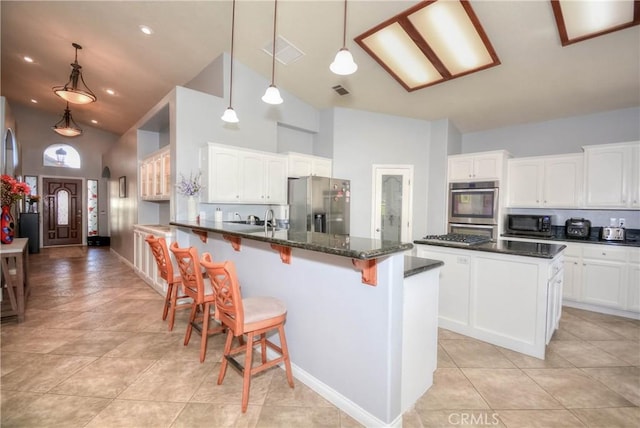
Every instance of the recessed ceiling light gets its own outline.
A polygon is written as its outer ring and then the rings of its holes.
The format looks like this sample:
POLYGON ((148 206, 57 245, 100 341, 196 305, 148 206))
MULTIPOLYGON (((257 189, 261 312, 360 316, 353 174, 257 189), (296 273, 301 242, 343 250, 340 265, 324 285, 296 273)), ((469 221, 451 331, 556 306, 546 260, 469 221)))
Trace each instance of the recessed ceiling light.
POLYGON ((105 90, 106 93, 110 95, 115 95, 115 91, 112 89, 109 88, 105 90))
POLYGON ((142 32, 146 35, 150 35, 153 34, 154 31, 149 27, 145 25, 140 25, 139 27, 141 32, 142 32))
POLYGON ((32 58, 28 56, 24 56, 23 58, 25 62, 32 63, 34 62, 33 58, 32 58))
POLYGON ((98 124, 98 121, 94 119, 93 120, 92 118, 91 123, 96 124, 98 124))
POLYGON ((30 102, 36 104, 39 102, 35 99, 31 99, 30 102))

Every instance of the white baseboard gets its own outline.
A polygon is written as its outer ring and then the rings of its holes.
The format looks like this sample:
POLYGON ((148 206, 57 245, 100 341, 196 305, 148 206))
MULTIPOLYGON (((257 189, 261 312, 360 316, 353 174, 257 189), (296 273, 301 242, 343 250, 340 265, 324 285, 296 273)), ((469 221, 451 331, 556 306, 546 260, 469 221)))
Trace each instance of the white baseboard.
POLYGON ((573 308, 586 310, 605 314, 640 320, 640 313, 636 312, 628 311, 585 303, 568 300, 564 299, 562 303, 564 307, 565 306, 573 308))

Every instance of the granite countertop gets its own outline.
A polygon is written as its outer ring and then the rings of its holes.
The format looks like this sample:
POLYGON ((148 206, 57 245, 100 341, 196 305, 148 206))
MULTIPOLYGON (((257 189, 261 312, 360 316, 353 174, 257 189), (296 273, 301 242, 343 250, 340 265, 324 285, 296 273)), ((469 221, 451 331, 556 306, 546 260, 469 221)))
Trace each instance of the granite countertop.
POLYGON ((430 259, 412 256, 405 256, 404 261, 404 276, 405 278, 439 267, 444 265, 443 261, 430 259))
POLYGON ((364 260, 372 259, 408 250, 413 248, 413 244, 394 241, 384 241, 345 235, 334 235, 311 232, 294 232, 284 229, 265 232, 263 226, 225 222, 204 221, 202 222, 174 221, 169 224, 173 226, 188 228, 197 231, 218 233, 295 248, 299 248, 307 250, 364 260))
POLYGON ((552 259, 567 247, 566 245, 547 243, 540 243, 516 241, 503 240, 496 242, 490 242, 482 244, 464 246, 455 243, 444 241, 427 241, 415 240, 414 243, 417 244, 437 246, 467 250, 488 252, 497 253, 508 255, 524 256, 531 257, 552 259))
POLYGON ((626 229, 626 241, 606 241, 600 239, 600 233, 601 227, 592 227, 589 236, 585 238, 577 238, 567 237, 564 226, 552 226, 552 237, 543 237, 531 236, 520 234, 510 234, 506 233, 501 236, 507 238, 511 237, 518 238, 532 239, 538 241, 558 241, 606 245, 617 246, 623 246, 640 247, 640 229, 626 229))

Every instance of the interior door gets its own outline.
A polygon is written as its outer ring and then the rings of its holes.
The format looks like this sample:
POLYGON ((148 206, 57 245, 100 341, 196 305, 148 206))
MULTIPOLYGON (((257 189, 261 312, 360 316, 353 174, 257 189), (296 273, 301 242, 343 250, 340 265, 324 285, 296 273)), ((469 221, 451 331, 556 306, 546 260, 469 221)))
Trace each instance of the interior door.
POLYGON ((43 246, 70 245, 82 245, 83 204, 83 181, 79 179, 51 178, 43 178, 43 246))
POLYGON ((411 200, 412 196, 411 185, 413 174, 413 167, 409 165, 400 166, 374 165, 374 183, 372 231, 371 235, 373 239, 407 242, 411 242, 411 200))

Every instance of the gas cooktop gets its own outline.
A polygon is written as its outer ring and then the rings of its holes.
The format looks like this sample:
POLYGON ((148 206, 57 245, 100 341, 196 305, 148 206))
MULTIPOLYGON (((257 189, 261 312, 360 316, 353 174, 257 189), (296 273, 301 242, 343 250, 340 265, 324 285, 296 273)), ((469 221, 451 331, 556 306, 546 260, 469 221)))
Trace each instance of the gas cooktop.
POLYGON ((492 241, 489 237, 477 235, 470 234, 448 233, 450 234, 438 235, 429 235, 425 236, 422 240, 432 242, 445 242, 457 245, 468 246, 472 245, 476 245, 486 243, 492 241))

